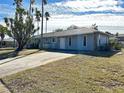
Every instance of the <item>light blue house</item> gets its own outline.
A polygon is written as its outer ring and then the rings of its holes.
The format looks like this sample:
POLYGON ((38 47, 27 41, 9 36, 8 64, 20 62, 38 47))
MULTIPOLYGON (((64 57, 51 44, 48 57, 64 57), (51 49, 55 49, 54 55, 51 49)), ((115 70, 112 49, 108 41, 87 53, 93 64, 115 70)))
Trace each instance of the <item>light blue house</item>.
MULTIPOLYGON (((45 33, 43 36, 43 47, 46 49, 56 49, 71 50, 86 50, 90 51, 97 50, 100 46, 104 46, 108 44, 109 39, 109 35, 103 32, 96 30, 92 28, 89 28, 84 27, 80 28, 74 29, 62 31, 61 32, 57 32, 45 33)), ((39 37, 41 36, 37 37, 37 38, 41 38, 39 37)))
POLYGON ((109 36, 109 35, 103 32, 98 31, 92 28, 88 28, 82 27, 84 28, 80 28, 69 30, 67 30, 59 32, 55 32, 47 33, 43 35, 44 39, 43 40, 43 46, 44 48, 53 49, 57 49, 72 50, 89 50, 91 51, 96 50, 100 47, 102 46, 106 46, 108 44, 109 36))

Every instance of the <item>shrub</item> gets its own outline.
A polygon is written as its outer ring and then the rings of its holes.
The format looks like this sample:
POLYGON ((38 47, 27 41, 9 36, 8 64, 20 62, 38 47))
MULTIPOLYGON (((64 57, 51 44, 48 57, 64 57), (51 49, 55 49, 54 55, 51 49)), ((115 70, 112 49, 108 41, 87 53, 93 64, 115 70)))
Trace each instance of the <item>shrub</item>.
POLYGON ((121 50, 122 46, 123 45, 116 40, 111 40, 110 39, 109 44, 111 48, 111 49, 116 50, 121 50))
POLYGON ((115 44, 114 48, 116 49, 114 50, 121 50, 122 46, 120 43, 116 43, 118 44, 115 44))

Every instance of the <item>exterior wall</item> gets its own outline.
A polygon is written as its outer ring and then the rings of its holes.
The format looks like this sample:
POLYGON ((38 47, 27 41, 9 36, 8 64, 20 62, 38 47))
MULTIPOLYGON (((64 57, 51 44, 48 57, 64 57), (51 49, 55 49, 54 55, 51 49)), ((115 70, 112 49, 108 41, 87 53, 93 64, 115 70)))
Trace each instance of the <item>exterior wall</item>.
POLYGON ((32 39, 28 41, 27 45, 24 47, 29 48, 38 48, 39 47, 39 43, 40 39, 38 38, 32 38, 32 39))
POLYGON ((97 44, 98 48, 100 46, 106 46, 104 45, 108 44, 109 40, 108 36, 100 34, 98 34, 97 37, 97 44))
POLYGON ((117 37, 118 39, 118 41, 124 41, 124 37, 117 37))
POLYGON ((79 35, 78 38, 77 42, 78 48, 78 50, 92 50, 90 51, 94 50, 94 35, 93 34, 89 34, 87 35, 79 35), (83 41, 84 38, 82 37, 86 36, 86 46, 83 45, 83 43, 84 39, 83 41))
POLYGON ((44 38, 43 47, 45 48, 58 49, 59 48, 58 43, 59 45, 59 39, 56 37, 47 37, 49 38, 44 38), (54 39, 54 40, 53 41, 53 39, 54 39))
POLYGON ((83 50, 90 51, 97 50, 100 46, 104 46, 104 45, 108 44, 108 40, 109 40, 108 36, 103 34, 97 33, 96 34, 92 34, 80 35, 71 36, 57 37, 50 37, 44 38, 43 46, 44 48, 53 49, 60 49, 60 38, 65 38, 65 50, 83 50), (86 46, 84 46, 84 36, 86 36, 86 46), (71 38, 71 45, 69 45, 69 38, 71 38))
POLYGON ((122 47, 124 47, 124 35, 123 37, 121 36, 122 37, 117 37, 117 41, 122 44, 122 47))
POLYGON ((122 37, 117 37, 118 41, 118 42, 122 44, 122 47, 124 47, 124 36, 122 37))
POLYGON ((55 37, 44 38, 44 48, 56 49, 60 49, 60 38, 65 38, 65 50, 94 50, 94 35, 93 34, 89 34, 87 35, 81 35, 71 36, 59 37, 55 37), (86 36, 86 46, 83 45, 84 39, 83 41, 84 36, 86 36), (56 42, 52 42, 52 39, 55 38, 56 38, 56 42), (71 45, 69 45, 69 38, 71 38, 71 45))
POLYGON ((76 38, 78 37, 75 36, 67 36, 63 37, 53 37, 45 38, 44 39, 44 48, 56 49, 60 49, 60 38, 65 38, 65 49, 73 50, 77 49, 77 45, 75 43, 77 42, 76 38), (71 44, 72 43, 70 47, 68 43, 69 42, 69 38, 73 39, 71 40, 71 44), (55 40, 55 41, 54 43, 52 39, 54 38, 55 40))
POLYGON ((78 42, 77 37, 79 36, 70 36, 66 37, 66 43, 65 41, 66 47, 66 49, 73 50, 77 50, 78 49, 77 44, 77 40, 78 42), (69 37, 71 40, 71 45, 69 45, 69 37))

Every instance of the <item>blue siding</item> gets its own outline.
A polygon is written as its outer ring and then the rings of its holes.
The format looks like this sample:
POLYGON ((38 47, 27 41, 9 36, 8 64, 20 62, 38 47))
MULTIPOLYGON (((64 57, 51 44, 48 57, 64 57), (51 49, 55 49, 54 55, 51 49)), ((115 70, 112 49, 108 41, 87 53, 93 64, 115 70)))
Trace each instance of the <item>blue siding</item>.
MULTIPOLYGON (((71 36, 57 37, 51 37, 45 38, 43 38, 48 40, 46 42, 44 39, 44 48, 56 49, 60 49, 60 38, 65 38, 65 49, 70 50, 91 50, 89 51, 95 50, 95 42, 98 42, 93 40, 96 40, 94 38, 94 34, 87 34, 85 35, 79 35, 71 36), (86 46, 84 46, 83 42, 84 42, 83 38, 84 40, 84 36, 86 36, 86 46), (69 45, 69 38, 71 38, 71 45, 69 45), (55 38, 55 42, 53 42, 53 40, 51 39, 55 38)), ((98 38, 98 35, 97 36, 98 38)))
POLYGON ((79 35, 71 36, 59 37, 55 37, 43 38, 49 40, 46 42, 44 42, 44 48, 59 49, 60 49, 60 38, 65 38, 65 49, 70 50, 94 50, 94 34, 90 34, 86 35, 79 35), (83 37, 86 36, 87 40, 86 41, 86 46, 83 46, 83 37), (71 38, 71 45, 69 45, 69 38, 71 38), (52 41, 53 38, 55 38, 55 42, 52 41))
POLYGON ((94 35, 93 34, 90 34, 86 35, 79 35, 78 38, 77 42, 78 48, 76 49, 81 50, 94 50, 94 35), (83 43, 84 39, 83 41, 84 38, 82 37, 86 36, 86 46, 83 45, 83 43))
POLYGON ((70 36, 66 37, 66 49, 72 50, 76 50, 78 48, 77 45, 77 36, 70 36), (71 45, 69 45, 69 37, 71 40, 71 45))

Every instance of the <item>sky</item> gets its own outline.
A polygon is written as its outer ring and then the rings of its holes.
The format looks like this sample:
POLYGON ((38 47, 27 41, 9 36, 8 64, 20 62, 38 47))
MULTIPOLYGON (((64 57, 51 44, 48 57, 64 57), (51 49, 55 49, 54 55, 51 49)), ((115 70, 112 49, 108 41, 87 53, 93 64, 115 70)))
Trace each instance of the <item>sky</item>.
MULTIPOLYGON (((51 16, 48 22, 48 32, 54 31, 54 30, 58 28, 62 28, 66 29, 68 26, 72 25, 76 25, 82 27, 91 26, 91 25, 96 23, 101 31, 109 31, 112 33, 117 33, 115 32, 124 33, 124 0, 48 0, 48 4, 46 5, 45 6, 45 11, 47 11, 49 12, 51 16)), ((3 19, 5 17, 13 17, 14 15, 15 7, 14 9, 13 2, 15 0, 0 0, 0 23, 3 24, 4 24, 3 19)), ((28 9, 29 5, 29 0, 23 0, 23 2, 25 9, 28 9)), ((35 0, 36 2, 34 7, 41 8, 41 0, 35 0)), ((45 30, 45 27, 44 28, 45 30)))

